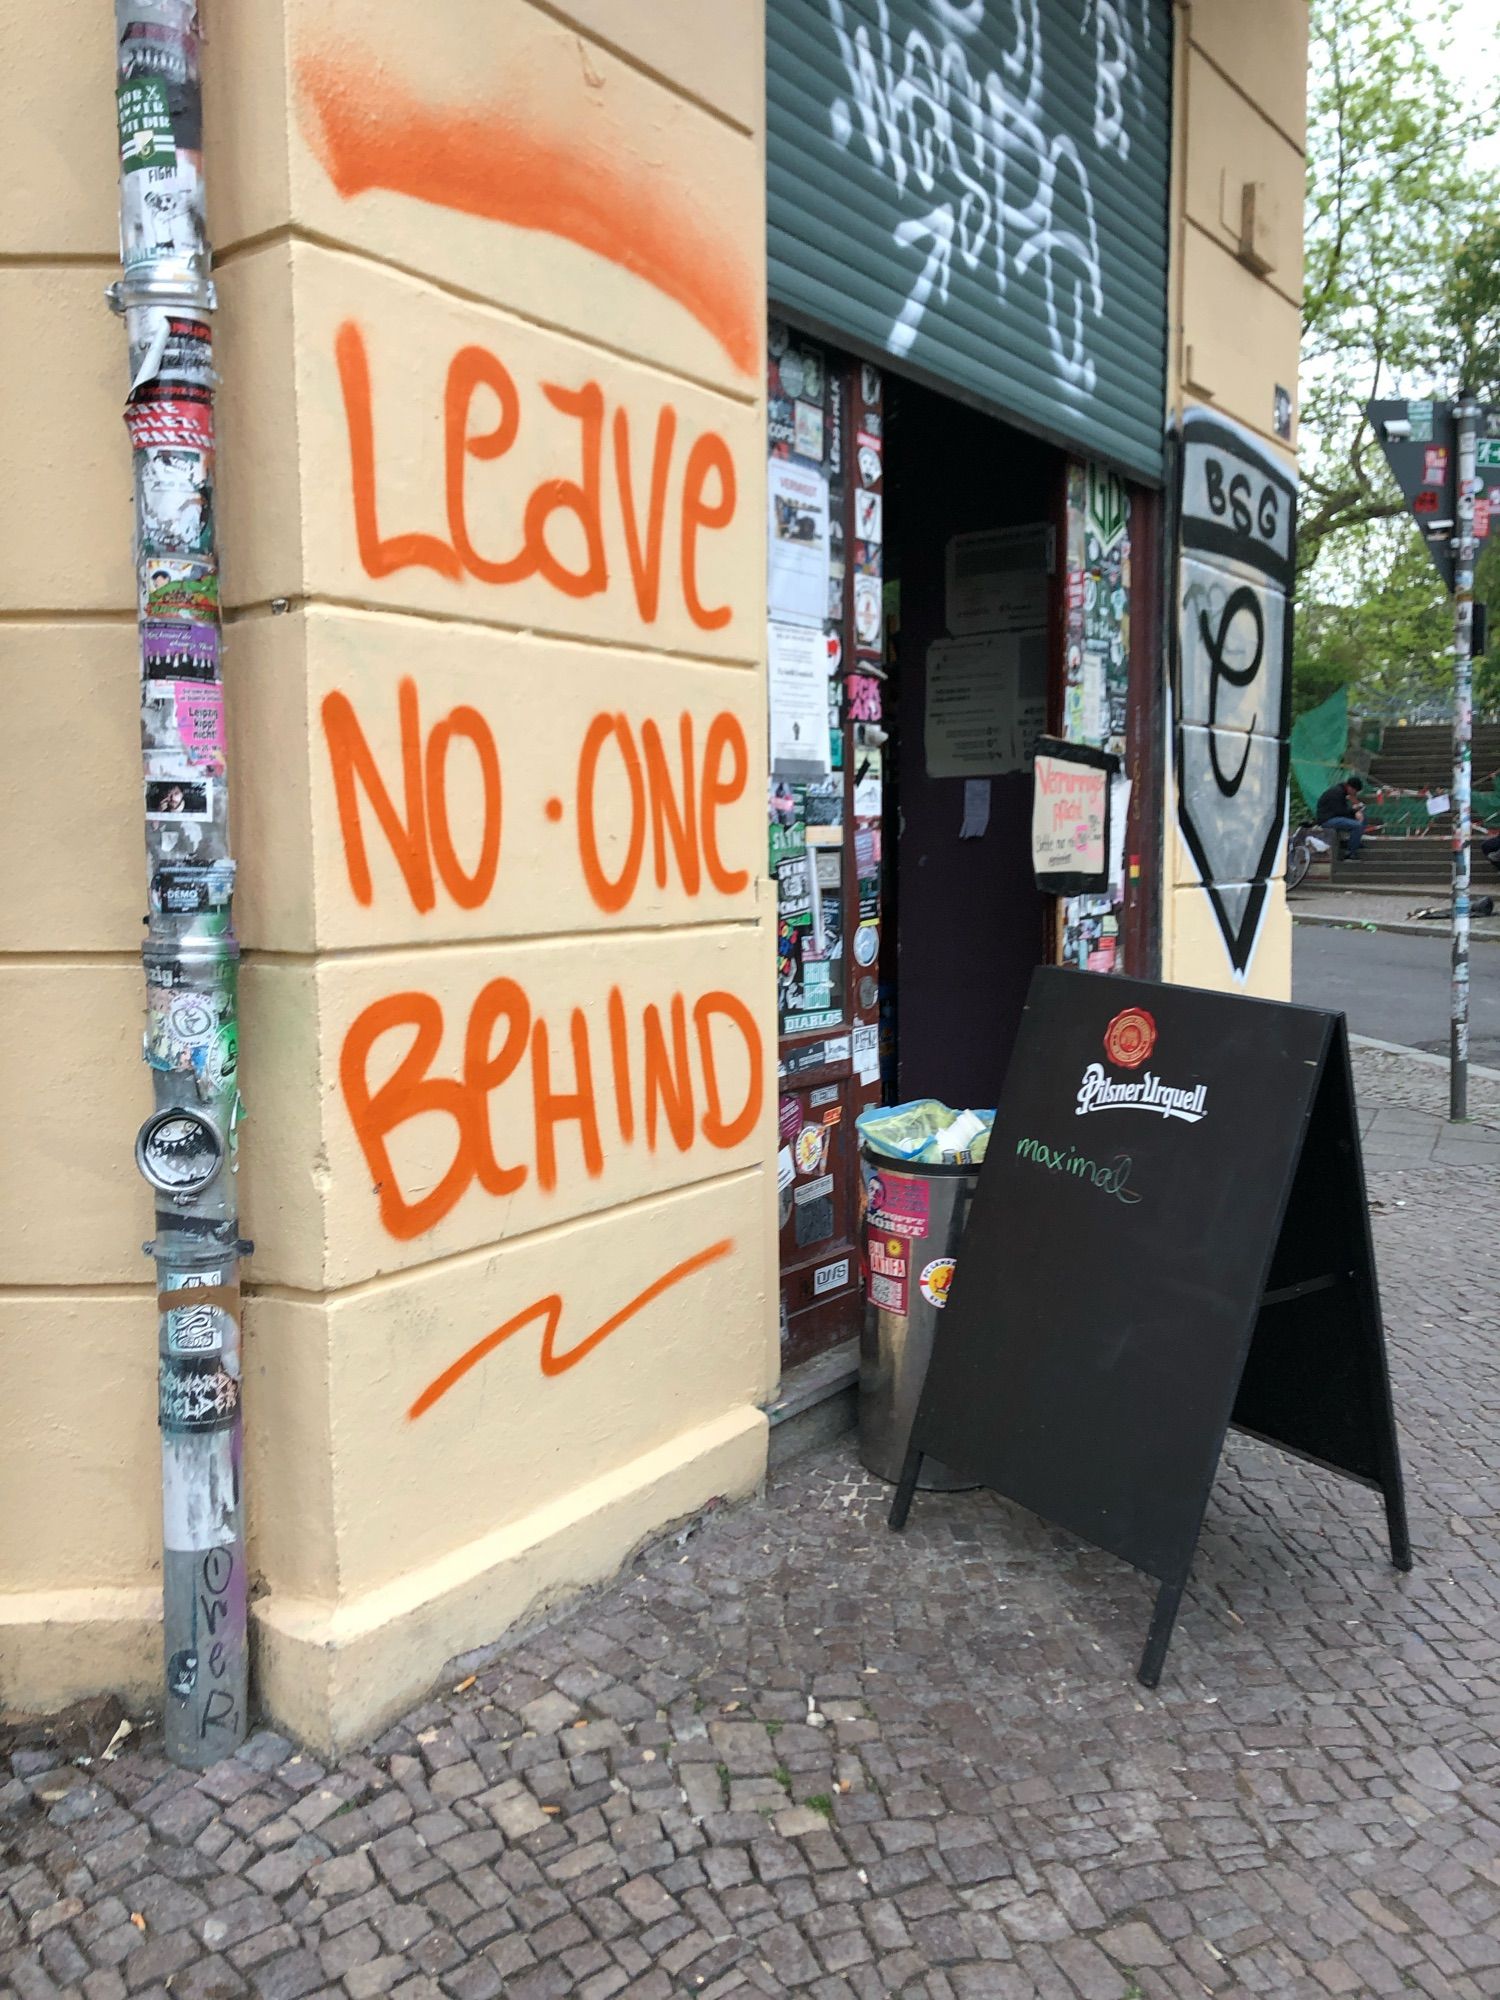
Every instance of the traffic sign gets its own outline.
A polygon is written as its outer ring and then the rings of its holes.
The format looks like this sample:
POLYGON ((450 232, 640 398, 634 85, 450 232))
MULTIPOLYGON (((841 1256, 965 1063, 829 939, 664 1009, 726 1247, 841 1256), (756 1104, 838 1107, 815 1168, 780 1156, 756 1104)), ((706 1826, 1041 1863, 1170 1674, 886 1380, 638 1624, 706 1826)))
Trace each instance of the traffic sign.
MULTIPOLYGON (((1398 485, 1420 529, 1429 555, 1450 593, 1454 587, 1455 560, 1453 542, 1457 529, 1458 456, 1453 402, 1373 398, 1365 411, 1398 485)), ((1475 503, 1475 538, 1482 539, 1489 533, 1491 505, 1500 505, 1500 410, 1488 409, 1480 419, 1481 434, 1476 441, 1476 474, 1471 495, 1475 503)))

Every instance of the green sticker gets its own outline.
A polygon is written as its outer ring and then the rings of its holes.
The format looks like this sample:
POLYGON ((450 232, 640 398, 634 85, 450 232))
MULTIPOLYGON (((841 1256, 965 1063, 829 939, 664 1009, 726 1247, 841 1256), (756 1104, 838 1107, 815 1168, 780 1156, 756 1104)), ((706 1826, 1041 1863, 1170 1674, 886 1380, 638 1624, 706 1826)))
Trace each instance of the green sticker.
POLYGON ((142 78, 121 84, 116 92, 121 163, 127 173, 153 168, 175 167, 177 160, 176 145, 164 82, 157 78, 142 78))

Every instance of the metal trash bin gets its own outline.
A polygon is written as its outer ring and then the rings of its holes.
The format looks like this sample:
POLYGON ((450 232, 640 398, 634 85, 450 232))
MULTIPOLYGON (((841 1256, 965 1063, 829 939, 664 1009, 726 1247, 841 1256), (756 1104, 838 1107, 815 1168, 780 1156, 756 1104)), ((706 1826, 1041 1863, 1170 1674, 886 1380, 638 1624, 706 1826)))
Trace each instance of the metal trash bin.
MULTIPOLYGON (((865 1468, 885 1481, 897 1483, 956 1259, 957 1251, 980 1170, 975 1164, 926 1164, 892 1158, 865 1145, 860 1151, 864 1196, 865 1306, 861 1332, 858 1408, 859 1455, 865 1468)), ((970 1490, 975 1485, 928 1457, 924 1461, 919 1488, 930 1491, 970 1490)))

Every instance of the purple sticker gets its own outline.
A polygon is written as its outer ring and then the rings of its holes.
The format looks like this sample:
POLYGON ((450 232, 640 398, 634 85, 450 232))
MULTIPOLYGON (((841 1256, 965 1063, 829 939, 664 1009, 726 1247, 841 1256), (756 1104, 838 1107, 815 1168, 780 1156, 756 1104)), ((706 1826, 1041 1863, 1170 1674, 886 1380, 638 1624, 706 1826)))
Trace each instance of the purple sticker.
POLYGON ((141 645, 146 679, 154 681, 174 681, 188 680, 204 683, 217 682, 219 669, 220 632, 216 626, 197 623, 184 624, 168 620, 149 620, 141 626, 141 645))

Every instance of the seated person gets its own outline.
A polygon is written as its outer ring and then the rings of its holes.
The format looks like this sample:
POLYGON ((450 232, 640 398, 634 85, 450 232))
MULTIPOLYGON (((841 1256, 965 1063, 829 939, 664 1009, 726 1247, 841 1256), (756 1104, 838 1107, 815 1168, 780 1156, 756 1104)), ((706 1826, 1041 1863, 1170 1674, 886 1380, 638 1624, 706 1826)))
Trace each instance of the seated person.
POLYGON ((1343 833, 1347 836, 1347 859, 1358 859, 1365 832, 1362 797, 1363 779, 1356 773, 1331 786, 1319 797, 1315 810, 1315 820, 1319 827, 1343 833))

